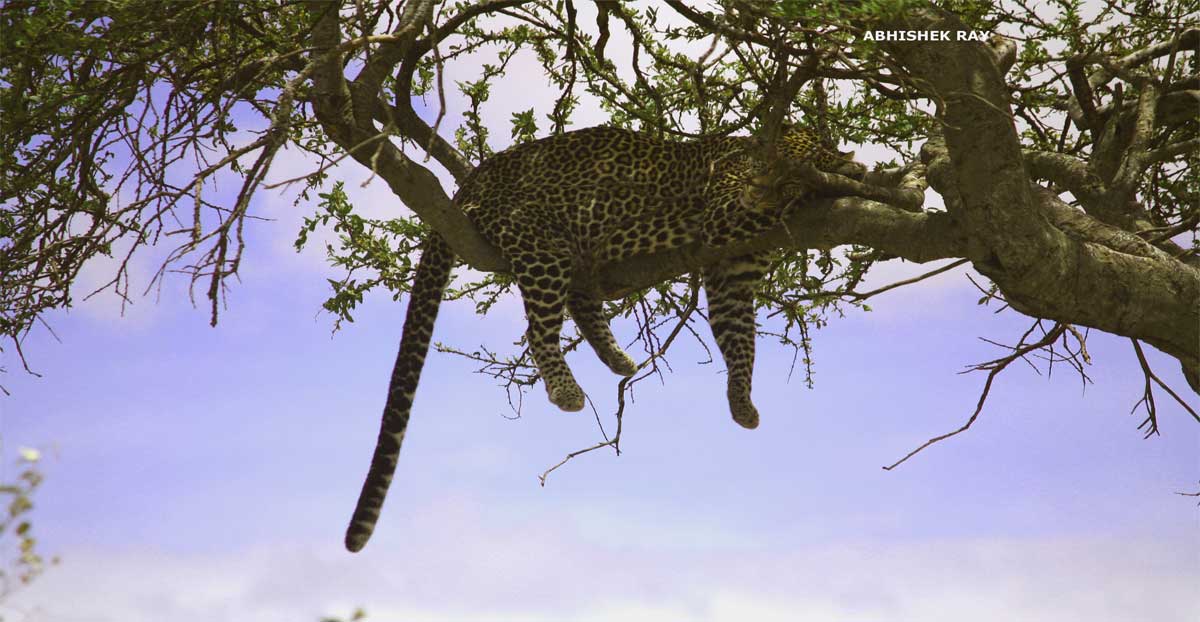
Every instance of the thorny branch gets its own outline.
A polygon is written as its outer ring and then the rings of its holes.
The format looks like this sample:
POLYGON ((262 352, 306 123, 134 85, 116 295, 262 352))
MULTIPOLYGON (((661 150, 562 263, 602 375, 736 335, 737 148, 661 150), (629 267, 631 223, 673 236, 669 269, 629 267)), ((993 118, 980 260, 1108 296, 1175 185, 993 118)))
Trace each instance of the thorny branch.
POLYGON ((1135 413, 1138 407, 1145 405, 1146 417, 1137 429, 1141 430, 1145 427, 1144 438, 1159 434, 1157 410, 1153 393, 1153 384, 1157 384, 1195 419, 1200 424, 1200 417, 1194 409, 1152 371, 1138 340, 1130 339, 1145 378, 1143 395, 1130 411, 1135 413))
POLYGON ((1080 374, 1085 383, 1089 380, 1083 372, 1084 359, 1086 355, 1082 338, 1077 332, 1068 330, 1069 326, 1059 323, 1046 332, 1042 326, 1042 321, 1038 320, 1024 333, 1015 345, 1003 346, 1011 351, 1008 355, 989 361, 973 365, 962 373, 977 371, 988 371, 987 376, 975 409, 966 422, 960 427, 950 432, 931 438, 895 462, 882 468, 890 471, 931 445, 957 435, 967 430, 975 423, 982 411, 996 377, 1014 361, 1021 360, 1027 363, 1040 374, 1036 365, 1026 357, 1046 347, 1048 354, 1041 357, 1048 362, 1048 369, 1052 369, 1055 361, 1066 361, 1073 365, 1080 374), (1061 336, 1065 355, 1055 353, 1053 346, 1061 336), (1031 334, 1037 329, 1042 329, 1043 335, 1034 342, 1026 343, 1031 334), (1066 339, 1068 333, 1077 339, 1076 349, 1072 349, 1066 339))

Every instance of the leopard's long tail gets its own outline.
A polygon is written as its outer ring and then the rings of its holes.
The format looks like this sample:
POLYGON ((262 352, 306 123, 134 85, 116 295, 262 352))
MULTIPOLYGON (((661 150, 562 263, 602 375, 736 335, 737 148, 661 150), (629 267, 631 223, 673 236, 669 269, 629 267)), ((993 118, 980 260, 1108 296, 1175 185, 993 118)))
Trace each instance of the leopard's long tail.
POLYGON ((373 532, 394 473, 409 419, 414 395, 428 350, 436 317, 455 259, 453 252, 441 236, 434 233, 427 240, 418 264, 408 306, 399 349, 391 377, 379 435, 370 467, 345 536, 345 547, 353 553, 363 548, 373 532))

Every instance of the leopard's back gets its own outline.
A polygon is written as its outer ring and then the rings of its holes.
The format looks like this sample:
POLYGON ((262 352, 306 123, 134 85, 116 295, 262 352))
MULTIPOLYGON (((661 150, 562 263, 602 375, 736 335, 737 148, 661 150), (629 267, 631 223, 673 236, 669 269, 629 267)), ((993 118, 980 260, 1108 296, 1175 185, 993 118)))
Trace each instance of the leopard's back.
POLYGON ((485 237, 503 249, 542 249, 578 256, 580 260, 606 262, 636 254, 647 254, 693 242, 703 208, 703 191, 709 177, 705 152, 700 144, 662 140, 638 132, 610 127, 593 127, 527 143, 497 154, 482 164, 464 183, 454 201, 473 221, 485 237))
MULTIPOLYGON (((754 235, 774 224, 783 206, 748 205, 742 198, 747 186, 766 173, 766 164, 754 154, 757 142, 749 137, 718 137, 695 141, 672 141, 621 128, 599 126, 569 132, 519 145, 488 158, 466 179, 453 201, 468 215, 483 235, 504 251, 539 250, 572 256, 579 261, 604 263, 638 254, 648 254, 686 245, 704 236, 707 245, 718 246, 754 235)), ((809 163, 821 170, 856 175, 866 169, 824 142, 811 130, 790 126, 776 145, 780 158, 809 163)), ((807 194, 807 184, 791 179, 782 193, 789 199, 807 194)))

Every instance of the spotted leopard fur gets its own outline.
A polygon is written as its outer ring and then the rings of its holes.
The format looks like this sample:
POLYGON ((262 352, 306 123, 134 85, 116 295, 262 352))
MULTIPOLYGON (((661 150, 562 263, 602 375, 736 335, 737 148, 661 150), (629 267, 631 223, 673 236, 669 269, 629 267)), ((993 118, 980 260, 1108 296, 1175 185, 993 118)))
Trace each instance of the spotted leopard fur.
MULTIPOLYGON (((666 141, 633 131, 596 126, 520 145, 487 159, 464 181, 454 200, 486 238, 501 249, 509 261, 524 303, 528 325, 526 339, 552 403, 569 412, 584 407, 584 394, 564 360, 559 340, 566 309, 601 360, 615 373, 630 377, 638 367, 614 340, 600 302, 570 289, 572 274, 625 258, 676 248, 698 240, 714 248, 747 239, 779 224, 785 205, 809 193, 805 182, 789 179, 775 195, 760 190, 772 178, 753 138, 727 137, 690 142, 666 141)), ((428 238, 418 266, 374 457, 345 538, 350 551, 360 550, 371 536, 394 472, 439 304, 455 259, 445 241, 436 234, 428 238)), ((755 340, 754 293, 768 266, 768 255, 755 253, 703 267, 710 327, 728 369, 727 395, 733 420, 747 429, 757 427, 760 415, 750 399, 755 340)), ((792 125, 777 142, 779 158, 811 164, 825 171, 861 177, 865 168, 820 141, 813 132, 792 125)))

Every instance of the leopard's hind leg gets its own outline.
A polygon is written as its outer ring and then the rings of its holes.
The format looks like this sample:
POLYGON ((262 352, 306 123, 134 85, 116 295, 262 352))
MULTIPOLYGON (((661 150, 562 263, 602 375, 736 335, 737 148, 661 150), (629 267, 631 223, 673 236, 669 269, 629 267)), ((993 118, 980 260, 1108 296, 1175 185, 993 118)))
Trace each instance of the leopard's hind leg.
POLYGON ((526 335, 532 356, 546 387, 550 401, 564 411, 580 411, 584 405, 584 395, 564 359, 560 343, 560 339, 570 278, 570 263, 568 259, 557 254, 541 251, 522 251, 510 255, 512 268, 523 299, 528 325, 526 335))
POLYGON ((600 301, 578 292, 571 292, 566 306, 580 331, 604 364, 617 375, 632 376, 637 370, 636 363, 619 345, 615 339, 603 311, 603 306, 600 301))
POLYGON ((703 273, 708 305, 708 318, 713 334, 727 367, 727 396, 732 417, 741 426, 751 429, 758 427, 759 413, 750 399, 755 352, 756 329, 754 301, 755 293, 769 265, 769 254, 761 253, 736 257, 707 266, 703 273))

